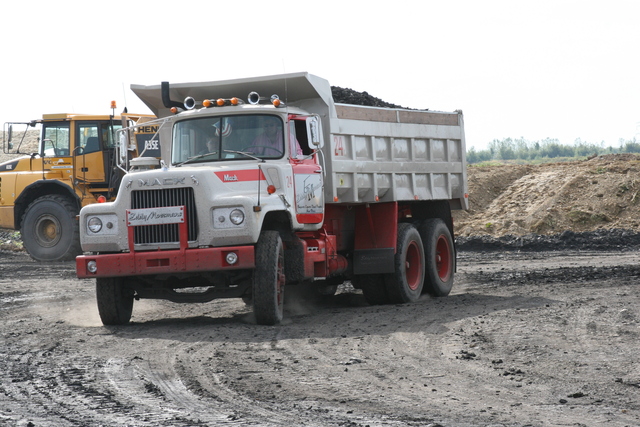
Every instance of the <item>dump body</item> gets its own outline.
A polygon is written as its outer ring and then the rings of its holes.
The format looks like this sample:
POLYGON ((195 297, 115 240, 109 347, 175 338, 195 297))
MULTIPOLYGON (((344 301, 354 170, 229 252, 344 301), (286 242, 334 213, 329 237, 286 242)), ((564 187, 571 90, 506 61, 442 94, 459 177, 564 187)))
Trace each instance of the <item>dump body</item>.
POLYGON ((334 103, 328 81, 306 73, 213 82, 131 87, 159 118, 155 123, 165 164, 160 168, 130 172, 124 177, 114 202, 84 207, 80 213, 81 243, 86 254, 76 259, 78 278, 97 278, 98 302, 103 323, 112 324, 128 323, 132 298, 157 298, 180 302, 203 302, 222 297, 241 297, 252 300, 258 323, 277 324, 282 317, 282 298, 285 284, 333 289, 345 279, 362 289, 370 303, 411 302, 424 290, 436 295, 449 294, 456 264, 451 209, 467 209, 465 149, 462 112, 453 113, 365 107, 334 103), (192 287, 207 288, 201 292, 182 292, 192 287))

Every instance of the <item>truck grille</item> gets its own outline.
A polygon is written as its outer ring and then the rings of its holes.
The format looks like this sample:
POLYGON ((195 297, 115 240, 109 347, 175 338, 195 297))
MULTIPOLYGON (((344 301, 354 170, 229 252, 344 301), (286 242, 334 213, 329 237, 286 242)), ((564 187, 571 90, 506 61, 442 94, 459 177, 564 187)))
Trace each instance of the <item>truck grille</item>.
MULTIPOLYGON (((196 241, 198 233, 198 225, 195 200, 192 188, 191 187, 180 188, 149 190, 142 190, 132 191, 131 196, 131 209, 137 209, 176 206, 185 206, 186 210, 188 230, 188 241, 196 241)), ((138 226, 134 227, 134 244, 179 243, 179 224, 157 224, 159 225, 138 226)))

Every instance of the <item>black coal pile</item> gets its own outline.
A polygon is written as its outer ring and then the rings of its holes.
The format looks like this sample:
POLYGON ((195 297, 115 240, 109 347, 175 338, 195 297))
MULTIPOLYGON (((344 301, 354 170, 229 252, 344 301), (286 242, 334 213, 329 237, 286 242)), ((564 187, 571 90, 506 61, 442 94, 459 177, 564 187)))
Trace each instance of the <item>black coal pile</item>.
POLYGON ((523 236, 507 235, 499 237, 485 236, 456 237, 456 246, 459 251, 479 252, 494 251, 539 251, 584 250, 596 251, 635 250, 640 249, 640 233, 632 230, 617 229, 599 230, 584 232, 565 231, 555 235, 545 235, 531 234, 523 236))
POLYGON ((378 98, 372 96, 366 92, 358 92, 351 89, 332 86, 332 94, 334 102, 347 104, 376 107, 397 108, 405 109, 404 107, 394 104, 386 102, 378 98))

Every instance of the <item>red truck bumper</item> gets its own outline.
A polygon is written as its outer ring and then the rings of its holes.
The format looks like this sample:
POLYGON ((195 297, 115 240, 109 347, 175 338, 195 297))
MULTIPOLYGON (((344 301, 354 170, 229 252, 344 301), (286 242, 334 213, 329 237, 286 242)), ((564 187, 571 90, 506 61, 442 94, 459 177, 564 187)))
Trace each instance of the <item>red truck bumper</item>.
POLYGON ((161 274, 248 269, 255 268, 254 246, 238 246, 234 247, 185 249, 94 255, 84 255, 76 257, 76 272, 78 278, 112 277, 140 275, 152 275, 161 274), (238 260, 233 264, 228 262, 228 256, 234 252, 238 260))

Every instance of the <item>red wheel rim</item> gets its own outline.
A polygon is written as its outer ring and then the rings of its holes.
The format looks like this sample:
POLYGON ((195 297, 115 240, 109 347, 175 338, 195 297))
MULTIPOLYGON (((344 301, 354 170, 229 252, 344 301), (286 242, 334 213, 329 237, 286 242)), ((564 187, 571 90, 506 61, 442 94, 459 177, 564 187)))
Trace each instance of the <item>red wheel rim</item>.
POLYGON ((451 275, 452 267, 452 258, 450 245, 448 239, 444 235, 440 235, 437 240, 436 247, 436 268, 439 276, 442 281, 447 281, 451 275))
POLYGON ((407 248, 407 253, 405 261, 405 268, 407 284, 410 289, 414 291, 417 290, 420 285, 422 274, 422 266, 419 247, 415 241, 412 241, 407 248))

